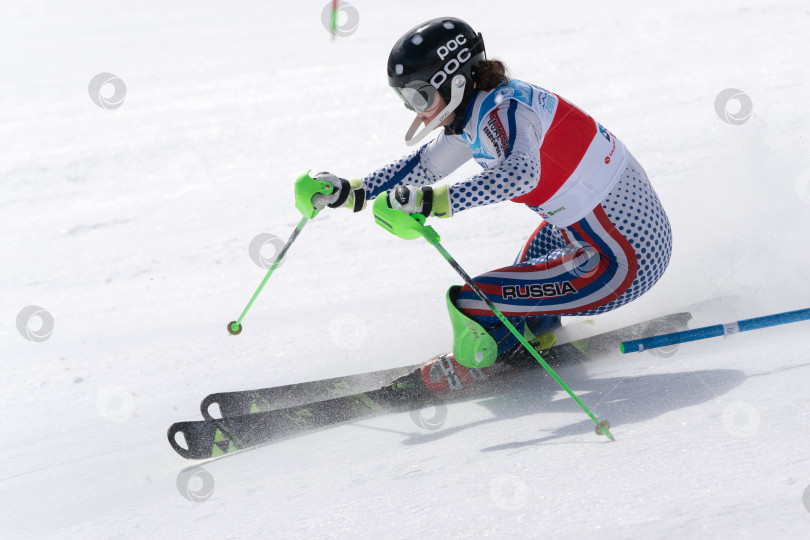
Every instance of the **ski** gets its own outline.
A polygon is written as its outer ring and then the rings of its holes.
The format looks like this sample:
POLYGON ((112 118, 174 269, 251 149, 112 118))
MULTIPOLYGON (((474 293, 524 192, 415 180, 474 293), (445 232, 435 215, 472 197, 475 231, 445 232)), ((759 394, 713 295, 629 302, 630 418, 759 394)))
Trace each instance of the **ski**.
MULTIPOLYGON (((530 366, 533 370, 538 363, 516 366, 502 361, 484 369, 470 369, 456 363, 450 353, 436 357, 426 364, 380 388, 338 397, 240 416, 177 423, 171 426, 168 433, 170 444, 183 457, 189 459, 205 459, 217 457, 314 430, 389 412, 405 411, 462 398, 467 398, 496 390, 505 386, 512 377, 530 366), (180 445, 176 439, 181 433, 187 447, 180 445)), ((563 346, 546 352, 546 356, 554 358, 560 349, 580 354, 574 347, 570 351, 563 346)))
MULTIPOLYGON (((201 401, 201 415, 207 420, 262 412, 359 393, 378 388, 421 367, 422 363, 413 365, 333 378, 251 390, 225 392, 210 394, 201 401), (212 414, 211 405, 218 405, 219 414, 212 414)), ((686 324, 691 317, 689 313, 683 312, 668 315, 576 341, 566 345, 575 347, 589 354, 599 354, 619 345, 616 338, 627 339, 635 339, 627 336, 636 336, 649 335, 686 328, 686 324)), ((531 366, 540 365, 526 352, 525 357, 531 366)))
MULTIPOLYGON (((385 413, 421 408, 437 400, 463 399, 494 391, 506 385, 520 372, 541 367, 527 351, 483 369, 468 369, 457 364, 450 355, 440 355, 426 364, 396 368, 406 373, 389 383, 372 390, 350 391, 347 387, 359 388, 378 379, 373 378, 396 370, 384 370, 372 373, 370 378, 365 374, 258 390, 211 395, 228 397, 241 408, 247 407, 247 414, 176 423, 169 428, 168 435, 170 444, 178 454, 187 459, 209 459, 318 429, 385 413), (263 406, 294 401, 293 388, 302 389, 310 400, 261 411, 263 406), (185 447, 178 442, 179 433, 184 438, 185 447), (252 395, 258 392, 263 396, 260 401, 252 395), (250 396, 243 402, 238 402, 242 396, 250 396)), ((691 317, 690 313, 677 313, 587 338, 555 346, 543 353, 544 359, 552 366, 591 359, 616 348, 619 340, 683 328, 691 317)))
POLYGON ((204 418, 210 420, 217 418, 238 416, 291 407, 296 405, 350 395, 381 387, 400 377, 404 376, 421 367, 422 363, 413 365, 333 378, 259 389, 251 390, 216 393, 206 396, 201 403, 201 413, 204 418), (211 409, 214 404, 219 408, 219 414, 214 414, 211 409))

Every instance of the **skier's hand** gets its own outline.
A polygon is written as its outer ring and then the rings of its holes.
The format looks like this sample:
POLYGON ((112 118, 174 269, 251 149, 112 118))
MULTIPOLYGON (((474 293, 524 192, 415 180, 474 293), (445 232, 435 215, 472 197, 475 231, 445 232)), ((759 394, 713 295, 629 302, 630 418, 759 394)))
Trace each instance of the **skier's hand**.
POLYGON ((391 208, 399 210, 408 214, 420 214, 426 217, 432 216, 441 217, 450 217, 451 213, 450 209, 449 200, 448 186, 444 185, 436 188, 433 188, 428 186, 420 188, 412 186, 402 186, 389 193, 389 204, 391 208))
POLYGON ((356 180, 350 181, 340 178, 329 172, 321 172, 311 177, 317 180, 329 182, 332 186, 333 191, 329 194, 316 193, 312 198, 312 203, 314 208, 319 211, 327 206, 332 208, 345 207, 357 212, 361 211, 365 206, 366 199, 364 186, 362 181, 356 180))

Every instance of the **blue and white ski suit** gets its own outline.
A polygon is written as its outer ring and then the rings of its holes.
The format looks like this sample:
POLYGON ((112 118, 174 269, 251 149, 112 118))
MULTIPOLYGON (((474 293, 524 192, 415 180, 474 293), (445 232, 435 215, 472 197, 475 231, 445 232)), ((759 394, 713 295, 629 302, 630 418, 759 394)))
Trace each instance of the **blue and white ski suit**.
MULTIPOLYGON (((436 138, 409 155, 374 172, 363 179, 368 199, 400 185, 426 186, 443 179, 472 157, 485 171, 449 186, 451 213, 509 200, 530 206, 542 219, 513 264, 476 276, 474 280, 504 314, 521 327, 524 322, 548 320, 550 315, 592 315, 610 311, 639 297, 659 280, 671 259, 671 228, 666 214, 643 168, 611 132, 572 104, 550 91, 514 79, 489 92, 479 92, 466 109, 464 132, 460 135, 439 134, 436 138)), ((500 339, 506 334, 487 307, 469 287, 463 287, 456 300, 457 307, 500 339)), ((517 341, 503 340, 503 348, 509 348, 517 341)))

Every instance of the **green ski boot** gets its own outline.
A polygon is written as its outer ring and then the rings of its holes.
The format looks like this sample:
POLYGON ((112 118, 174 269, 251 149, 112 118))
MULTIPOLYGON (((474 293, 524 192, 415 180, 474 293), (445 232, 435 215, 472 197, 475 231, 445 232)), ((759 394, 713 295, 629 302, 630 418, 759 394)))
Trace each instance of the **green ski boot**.
POLYGON ((498 352, 498 347, 496 342, 482 326, 465 315, 456 307, 454 301, 462 286, 452 286, 447 290, 446 301, 454 333, 453 354, 456 361, 463 366, 470 368, 484 368, 490 366, 497 360, 498 352))

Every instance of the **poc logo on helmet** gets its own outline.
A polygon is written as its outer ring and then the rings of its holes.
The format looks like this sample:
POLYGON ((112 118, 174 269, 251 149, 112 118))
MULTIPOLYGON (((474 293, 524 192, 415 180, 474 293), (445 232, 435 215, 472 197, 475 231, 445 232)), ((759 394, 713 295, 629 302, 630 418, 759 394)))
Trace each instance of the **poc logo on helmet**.
POLYGON ((448 76, 453 74, 459 69, 460 65, 468 61, 471 57, 469 48, 466 47, 459 49, 468 42, 462 33, 455 38, 450 40, 444 45, 439 47, 436 52, 442 61, 453 52, 459 50, 455 58, 451 58, 444 66, 443 69, 434 74, 431 78, 430 83, 437 89, 445 82, 448 76))
POLYGON ((457 50, 458 48, 466 43, 466 38, 460 33, 457 37, 448 41, 446 45, 441 46, 437 49, 437 53, 440 59, 444 60, 450 52, 457 50))

